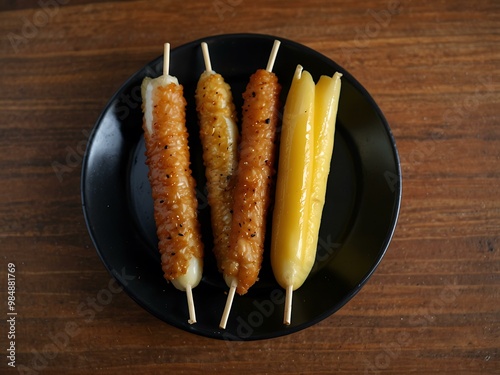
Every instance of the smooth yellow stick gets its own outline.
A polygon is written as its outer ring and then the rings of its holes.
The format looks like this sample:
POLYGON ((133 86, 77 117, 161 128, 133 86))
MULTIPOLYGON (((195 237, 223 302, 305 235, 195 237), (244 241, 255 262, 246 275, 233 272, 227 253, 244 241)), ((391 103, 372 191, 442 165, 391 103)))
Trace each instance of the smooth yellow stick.
POLYGON ((275 206, 273 216, 273 233, 271 243, 271 261, 274 275, 279 284, 286 290, 284 324, 291 324, 292 293, 304 283, 314 265, 323 208, 325 201, 327 184, 334 144, 335 127, 341 83, 341 74, 337 73, 332 77, 322 76, 316 86, 310 74, 299 65, 296 70, 285 106, 281 139, 275 206))
POLYGON ((310 74, 299 65, 294 75, 285 106, 282 129, 274 211, 273 216, 273 231, 271 243, 271 261, 274 274, 276 279, 281 286, 287 290, 292 285, 294 290, 302 285, 310 270, 314 261, 314 256, 310 256, 304 252, 308 236, 308 222, 313 172, 313 146, 314 95, 315 89, 314 82, 310 74))
POLYGON ((321 76, 315 88, 314 129, 314 166, 312 188, 310 217, 308 226, 309 232, 307 242, 308 249, 306 253, 312 253, 316 254, 319 232, 326 193, 328 178, 334 146, 334 139, 341 83, 341 78, 342 74, 336 72, 333 77, 321 76))

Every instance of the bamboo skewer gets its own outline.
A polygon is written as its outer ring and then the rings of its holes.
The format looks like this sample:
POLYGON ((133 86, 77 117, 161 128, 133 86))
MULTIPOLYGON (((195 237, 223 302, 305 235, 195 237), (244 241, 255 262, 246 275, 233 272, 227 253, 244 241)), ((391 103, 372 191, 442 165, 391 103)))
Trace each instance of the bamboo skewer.
POLYGON ((201 45, 203 56, 204 61, 205 65, 205 70, 208 72, 213 72, 212 65, 211 67, 211 62, 209 52, 208 45, 206 42, 202 42, 201 45))
POLYGON ((188 322, 189 324, 193 324, 197 322, 193 296, 192 292, 192 288, 189 284, 186 289, 187 302, 188 304, 189 318, 188 322))
POLYGON ((235 293, 237 286, 237 281, 235 277, 232 281, 231 286, 229 290, 225 306, 221 320, 219 326, 220 328, 225 329, 229 315, 232 305, 234 299, 235 293))
MULTIPOLYGON (((231 283, 223 314, 219 325, 221 329, 225 329, 231 308, 235 293, 237 285, 236 277, 234 278, 231 283)), ((213 72, 209 52, 208 45, 206 42, 202 42, 201 45, 204 62, 205 66, 205 70, 208 72, 213 72)))
POLYGON ((293 300, 293 285, 288 285, 286 289, 285 299, 285 303, 284 318, 283 323, 286 325, 290 325, 291 321, 292 302, 293 300))
POLYGON ((275 40, 272 48, 268 62, 266 69, 268 72, 272 72, 276 58, 281 42, 279 40, 275 40))
MULTIPOLYGON (((195 308, 194 300, 192 292, 192 286, 187 284, 185 292, 187 300, 189 315, 188 323, 193 324, 197 322, 195 308)), ((164 43, 163 70, 163 74, 164 78, 169 77, 170 57, 170 43, 164 43)), ((163 82, 168 82, 167 80, 163 82)))
POLYGON ((170 54, 170 43, 165 43, 164 45, 164 49, 163 68, 163 74, 164 76, 168 76, 169 74, 170 54))

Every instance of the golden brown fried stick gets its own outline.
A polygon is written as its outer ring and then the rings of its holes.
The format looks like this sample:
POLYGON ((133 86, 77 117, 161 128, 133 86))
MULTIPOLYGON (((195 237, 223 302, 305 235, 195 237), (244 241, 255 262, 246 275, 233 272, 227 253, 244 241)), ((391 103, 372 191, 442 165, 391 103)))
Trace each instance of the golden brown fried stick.
POLYGON ((195 190, 195 181, 191 174, 188 141, 188 134, 185 124, 185 110, 186 102, 183 96, 183 86, 178 84, 177 79, 168 74, 168 59, 169 47, 167 43, 165 53, 164 74, 156 79, 144 78, 142 85, 142 93, 144 118, 143 123, 149 179, 151 185, 154 204, 154 214, 159 242, 159 248, 164 276, 167 280, 172 282, 177 289, 187 292, 191 324, 196 321, 191 289, 197 286, 201 279, 203 264, 203 246, 200 228, 197 218, 197 202, 195 190))
POLYGON ((244 102, 242 110, 242 135, 237 173, 237 180, 234 193, 233 214, 230 236, 230 249, 227 257, 223 263, 224 277, 230 288, 226 305, 220 324, 221 328, 225 328, 235 290, 240 295, 245 294, 252 285, 257 281, 263 257, 267 212, 270 205, 273 181, 273 177, 275 173, 274 164, 276 149, 275 140, 279 117, 279 98, 281 87, 276 76, 272 71, 272 67, 280 42, 276 41, 266 70, 262 69, 258 70, 251 76, 243 96, 244 102))
POLYGON ((208 200, 211 210, 211 222, 214 241, 214 252, 219 270, 221 273, 223 260, 227 258, 227 253, 229 249, 229 235, 231 227, 233 196, 235 176, 238 160, 238 129, 236 123, 237 117, 230 86, 225 82, 223 77, 212 70, 206 42, 202 43, 202 47, 206 65, 206 69, 201 75, 198 82, 196 92, 196 104, 200 128, 200 134, 203 150, 203 157, 207 182, 208 200))

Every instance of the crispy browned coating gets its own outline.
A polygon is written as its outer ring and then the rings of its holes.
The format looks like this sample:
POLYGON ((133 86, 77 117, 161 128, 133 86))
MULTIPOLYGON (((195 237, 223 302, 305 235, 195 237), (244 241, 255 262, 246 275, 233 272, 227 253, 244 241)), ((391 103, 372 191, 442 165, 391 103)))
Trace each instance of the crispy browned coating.
POLYGON ((259 70, 251 76, 243 97, 244 103, 242 110, 242 130, 239 162, 237 172, 237 181, 234 194, 233 215, 230 236, 230 250, 224 262, 223 267, 225 275, 237 277, 237 293, 241 295, 246 293, 251 286, 257 281, 263 257, 264 243, 267 212, 270 204, 273 181, 275 170, 274 166, 276 147, 276 131, 279 119, 279 96, 281 87, 275 74, 263 70, 259 70))
POLYGON ((159 242, 159 247, 164 275, 167 280, 172 280, 186 273, 191 256, 202 259, 203 253, 203 245, 197 215, 197 202, 195 190, 195 181, 191 174, 188 141, 188 134, 185 124, 185 110, 186 102, 183 96, 183 87, 173 83, 157 87, 153 93, 153 132, 149 133, 144 122, 143 126, 145 135, 147 163, 149 167, 149 179, 152 189, 152 194, 154 202, 154 214, 159 242))
POLYGON ((200 129, 200 136, 203 148, 203 157, 207 182, 208 200, 211 210, 211 221, 214 240, 214 252, 219 270, 222 271, 222 261, 226 258, 229 247, 229 235, 231 226, 233 195, 237 162, 238 131, 236 125, 236 111, 233 103, 231 89, 220 74, 216 74, 209 72, 204 72, 199 79, 196 92, 196 100, 200 129))

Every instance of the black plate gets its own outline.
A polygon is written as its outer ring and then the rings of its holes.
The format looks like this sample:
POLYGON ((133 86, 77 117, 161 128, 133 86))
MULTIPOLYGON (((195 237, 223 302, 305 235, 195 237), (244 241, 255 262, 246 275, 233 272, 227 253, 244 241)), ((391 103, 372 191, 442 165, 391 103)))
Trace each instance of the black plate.
POLYGON ((334 152, 329 180, 316 263, 307 281, 294 294, 291 326, 283 326, 284 293, 275 281, 269 263, 269 246, 267 246, 259 280, 245 296, 236 296, 226 330, 220 330, 218 326, 226 299, 227 288, 216 268, 211 248, 211 233, 201 152, 194 101, 194 93, 197 81, 204 68, 200 43, 205 40, 209 45, 213 69, 223 75, 232 88, 237 108, 241 108, 243 92, 250 75, 257 69, 265 67, 275 37, 251 34, 212 36, 172 49, 170 71, 184 87, 187 101, 187 126, 190 133, 191 166, 198 185, 199 214, 206 246, 204 275, 200 285, 193 290, 198 322, 193 325, 188 324, 188 313, 185 293, 178 291, 163 279, 157 248, 151 193, 145 163, 140 90, 141 80, 146 76, 159 76, 162 70, 162 57, 157 58, 133 75, 112 98, 97 122, 91 136, 83 163, 82 180, 82 203, 88 228, 98 253, 109 272, 122 284, 129 295, 145 309, 165 322, 190 332, 218 339, 247 340, 270 338, 292 333, 315 324, 338 310, 357 293, 379 264, 393 235, 399 211, 401 195, 401 174, 397 150, 390 129, 380 110, 363 87, 346 71, 328 58, 302 45, 283 39, 274 68, 283 87, 282 98, 284 103, 296 65, 300 63, 317 81, 322 74, 331 75, 337 71, 343 73, 334 152))

